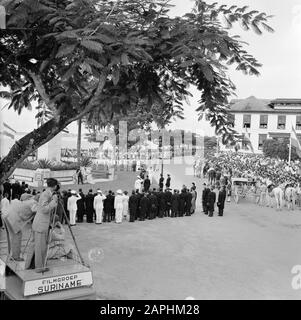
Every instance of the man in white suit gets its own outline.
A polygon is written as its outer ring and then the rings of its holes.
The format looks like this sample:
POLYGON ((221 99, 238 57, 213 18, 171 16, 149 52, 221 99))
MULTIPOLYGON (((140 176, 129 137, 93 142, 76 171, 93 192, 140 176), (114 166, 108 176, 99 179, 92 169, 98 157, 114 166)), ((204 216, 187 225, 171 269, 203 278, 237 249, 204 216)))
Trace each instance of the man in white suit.
POLYGON ((97 190, 97 194, 94 198, 94 208, 96 215, 96 224, 102 224, 103 218, 103 209, 104 205, 103 202, 106 198, 106 196, 102 194, 102 192, 101 190, 97 190))
POLYGON ((81 197, 75 190, 72 190, 71 193, 71 197, 68 198, 67 205, 67 210, 69 211, 70 215, 70 225, 72 225, 72 226, 76 225, 76 221, 77 205, 77 201, 82 198, 81 197))
POLYGON ((23 198, 24 200, 19 202, 15 202, 8 207, 5 215, 3 215, 3 220, 5 223, 8 231, 11 244, 11 251, 12 258, 16 261, 24 261, 20 256, 21 251, 22 231, 28 222, 30 222, 34 217, 36 213, 37 209, 37 203, 36 198, 29 194, 24 194, 23 198))

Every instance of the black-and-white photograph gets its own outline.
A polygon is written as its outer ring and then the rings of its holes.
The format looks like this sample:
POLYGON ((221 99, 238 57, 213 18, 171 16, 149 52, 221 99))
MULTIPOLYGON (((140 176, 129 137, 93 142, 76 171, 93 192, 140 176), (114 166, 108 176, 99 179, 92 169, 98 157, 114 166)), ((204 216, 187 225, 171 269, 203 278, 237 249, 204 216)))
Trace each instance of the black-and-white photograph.
POLYGON ((0 0, 0 300, 18 300, 99 300, 99 315, 131 318, 135 315, 200 314, 199 300, 301 300, 301 4, 298 0, 0 0), (170 301, 169 308, 162 304, 141 310, 117 307, 120 300, 170 301), (182 301, 187 307, 173 306, 172 301, 182 301), (107 303, 114 300, 114 306, 107 303))

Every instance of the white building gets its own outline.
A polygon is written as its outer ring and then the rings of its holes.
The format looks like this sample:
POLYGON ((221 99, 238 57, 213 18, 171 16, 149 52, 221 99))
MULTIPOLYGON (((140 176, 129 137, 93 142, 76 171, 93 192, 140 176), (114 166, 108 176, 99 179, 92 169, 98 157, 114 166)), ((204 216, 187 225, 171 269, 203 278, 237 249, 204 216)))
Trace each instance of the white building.
MULTIPOLYGON (((253 96, 243 100, 235 100, 231 101, 230 111, 233 116, 234 125, 234 129, 243 136, 248 136, 250 140, 255 153, 262 153, 263 145, 266 139, 275 138, 289 138, 293 127, 294 127, 301 143, 301 99, 277 99, 273 100, 263 99, 258 99, 253 96)), ((245 152, 253 152, 244 139, 240 143, 240 151, 245 152)), ((221 150, 230 150, 231 148, 222 145, 221 150)))

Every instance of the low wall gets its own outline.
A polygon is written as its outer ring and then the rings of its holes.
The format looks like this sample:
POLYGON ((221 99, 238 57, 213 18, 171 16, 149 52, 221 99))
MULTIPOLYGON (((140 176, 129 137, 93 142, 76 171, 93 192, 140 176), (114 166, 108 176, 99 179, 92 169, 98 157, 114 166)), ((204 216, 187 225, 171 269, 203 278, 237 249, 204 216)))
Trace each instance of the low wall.
POLYGON ((19 181, 25 181, 29 186, 34 187, 41 187, 45 186, 45 183, 46 179, 50 178, 54 178, 58 180, 61 184, 72 184, 73 182, 73 176, 75 172, 75 170, 68 170, 52 171, 48 169, 41 169, 33 170, 17 168, 14 172, 11 177, 12 178, 19 181))
MULTIPOLYGON (((75 173, 75 170, 66 170, 52 171, 49 169, 40 169, 34 170, 17 168, 12 175, 11 178, 20 181, 20 182, 25 181, 28 185, 32 187, 36 187, 36 188, 45 186, 46 179, 51 178, 55 178, 63 185, 73 184, 73 177, 75 173)), ((95 182, 98 182, 98 180, 113 180, 115 175, 114 174, 114 169, 108 170, 110 171, 99 172, 99 177, 94 177, 95 182)))

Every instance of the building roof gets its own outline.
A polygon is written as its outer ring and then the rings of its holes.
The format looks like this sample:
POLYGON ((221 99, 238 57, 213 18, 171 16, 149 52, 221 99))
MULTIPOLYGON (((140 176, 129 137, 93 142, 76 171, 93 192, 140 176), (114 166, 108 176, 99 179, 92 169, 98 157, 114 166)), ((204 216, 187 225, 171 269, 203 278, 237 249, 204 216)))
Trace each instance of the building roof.
POLYGON ((244 111, 251 112, 272 111, 270 106, 269 105, 271 101, 272 100, 266 99, 257 99, 256 97, 252 96, 246 99, 240 99, 232 100, 230 106, 231 111, 238 112, 246 112, 244 111))
POLYGON ((293 99, 277 98, 279 99, 275 99, 271 101, 271 104, 301 104, 301 99, 293 99))
POLYGON ((245 113, 300 113, 299 105, 297 110, 295 110, 292 105, 288 110, 284 107, 280 109, 274 109, 275 104, 284 104, 289 106, 291 104, 295 106, 297 104, 301 105, 301 99, 259 99, 253 96, 246 99, 235 99, 230 102, 230 108, 231 112, 236 113, 244 112, 245 113))

